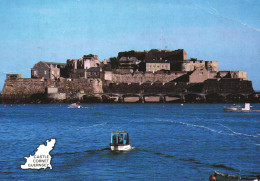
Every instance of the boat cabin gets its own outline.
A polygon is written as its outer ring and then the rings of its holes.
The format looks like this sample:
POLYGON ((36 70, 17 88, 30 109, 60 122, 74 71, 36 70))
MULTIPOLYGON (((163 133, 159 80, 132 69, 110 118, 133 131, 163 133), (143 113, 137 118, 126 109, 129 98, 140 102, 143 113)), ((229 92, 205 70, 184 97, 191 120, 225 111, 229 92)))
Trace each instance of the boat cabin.
POLYGON ((128 145, 130 144, 128 132, 124 131, 115 131, 117 132, 112 132, 111 137, 111 141, 110 145, 112 146, 123 145, 128 145))

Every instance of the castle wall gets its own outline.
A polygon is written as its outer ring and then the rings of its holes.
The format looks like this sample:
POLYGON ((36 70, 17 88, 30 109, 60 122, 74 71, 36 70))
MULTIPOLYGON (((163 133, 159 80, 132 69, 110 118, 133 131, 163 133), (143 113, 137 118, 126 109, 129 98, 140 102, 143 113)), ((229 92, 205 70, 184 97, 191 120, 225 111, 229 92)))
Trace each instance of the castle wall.
POLYGON ((42 94, 46 93, 47 88, 50 88, 50 90, 53 88, 58 88, 58 93, 67 93, 67 95, 69 95, 74 94, 78 92, 91 93, 103 93, 102 82, 100 79, 76 79, 72 81, 67 81, 70 79, 63 79, 60 81, 49 80, 45 81, 40 79, 28 79, 20 78, 22 79, 10 80, 6 80, 1 94, 4 95, 9 95, 13 94, 18 95, 23 95, 42 94))
POLYGON ((204 68, 200 69, 202 68, 198 68, 190 75, 189 76, 189 82, 192 83, 196 83, 203 82, 208 79, 214 78, 216 76, 216 72, 211 72, 207 70, 204 68))
POLYGON ((160 83, 142 83, 144 84, 133 83, 129 84, 125 83, 120 83, 118 84, 114 83, 110 83, 108 87, 104 87, 104 92, 107 93, 129 94, 171 94, 176 95, 189 92, 198 93, 202 92, 202 85, 204 84, 197 84, 199 83, 192 84, 181 82, 179 83, 168 83, 164 84, 160 83))
POLYGON ((117 74, 113 73, 112 75, 109 73, 105 72, 105 80, 111 80, 112 77, 112 81, 118 83, 136 83, 141 84, 148 81, 150 82, 154 82, 158 81, 164 83, 171 81, 185 74, 187 73, 185 72, 180 72, 162 73, 164 72, 150 73, 148 72, 144 73, 140 72, 132 74, 131 73, 127 74, 117 74))
POLYGON ((204 88, 203 86, 204 93, 208 94, 210 93, 214 93, 235 94, 250 94, 254 93, 254 92, 251 81, 240 79, 228 78, 226 79, 209 79, 204 82, 204 88))
POLYGON ((178 66, 176 67, 173 69, 178 70, 178 68, 179 66, 180 67, 180 71, 192 71, 198 68, 205 68, 209 71, 216 71, 216 73, 219 69, 219 66, 217 61, 209 61, 193 60, 195 61, 189 60, 185 60, 187 61, 179 62, 180 66, 176 65, 178 66))
POLYGON ((221 78, 239 78, 244 80, 248 80, 248 79, 246 75, 246 71, 219 71, 218 74, 221 78))
POLYGON ((118 59, 120 59, 122 57, 135 57, 139 60, 161 60, 159 59, 168 60, 173 60, 177 61, 182 60, 186 60, 187 58, 187 53, 184 51, 186 50, 180 49, 172 51, 166 50, 158 50, 154 49, 149 51, 148 52, 144 51, 143 52, 135 51, 119 52, 118 55, 118 59))
POLYGON ((63 79, 65 80, 57 81, 47 81, 46 83, 46 87, 54 87, 58 88, 59 93, 64 93, 73 94, 78 92, 91 93, 101 93, 103 92, 102 85, 102 81, 99 79, 76 79, 69 81, 68 80, 70 79, 63 79))
POLYGON ((1 94, 6 95, 14 94, 21 95, 27 95, 31 94, 44 93, 45 91, 45 84, 43 80, 39 79, 30 79, 20 78, 22 79, 10 80, 6 80, 1 94))
POLYGON ((188 59, 187 58, 187 54, 184 49, 179 49, 174 51, 164 50, 160 50, 162 51, 156 50, 151 50, 145 54, 145 59, 148 60, 158 60, 162 59, 165 60, 180 61, 188 59))

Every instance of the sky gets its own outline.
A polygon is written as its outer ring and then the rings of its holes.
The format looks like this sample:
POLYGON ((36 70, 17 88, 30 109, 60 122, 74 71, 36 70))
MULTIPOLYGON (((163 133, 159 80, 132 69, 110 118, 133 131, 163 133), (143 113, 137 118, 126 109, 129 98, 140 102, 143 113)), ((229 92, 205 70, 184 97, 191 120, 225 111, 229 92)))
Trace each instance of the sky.
POLYGON ((254 90, 260 90, 260 78, 258 74, 260 66, 260 0, 154 0, 40 0, 0 0, 0 92, 7 73, 19 73, 24 78, 30 78, 30 70, 36 62, 43 61, 60 62, 65 63, 67 59, 80 58, 85 54, 97 54, 100 61, 117 55, 119 51, 161 49, 175 50, 184 48, 189 58, 197 58, 201 60, 219 60, 219 70, 242 70, 247 71, 247 76, 253 83, 254 90), (161 41, 161 34, 164 40, 161 41))

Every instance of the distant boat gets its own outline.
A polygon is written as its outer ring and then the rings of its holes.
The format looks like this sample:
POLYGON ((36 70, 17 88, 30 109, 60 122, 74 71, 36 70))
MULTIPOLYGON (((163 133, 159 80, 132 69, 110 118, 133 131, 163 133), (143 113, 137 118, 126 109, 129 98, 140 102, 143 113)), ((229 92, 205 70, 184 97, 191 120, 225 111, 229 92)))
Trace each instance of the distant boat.
POLYGON ((70 108, 82 108, 82 106, 76 103, 72 103, 74 104, 71 104, 67 107, 70 108))
POLYGON ((215 180, 216 181, 260 181, 260 177, 258 175, 257 178, 245 178, 238 176, 231 175, 217 172, 215 171, 213 175, 211 175, 209 180, 211 179, 213 181, 214 179, 211 178, 215 177, 215 180))
POLYGON ((227 112, 251 112, 250 107, 253 107, 249 105, 251 104, 249 103, 245 103, 245 107, 244 108, 239 105, 235 105, 235 104, 229 107, 224 107, 224 111, 227 112))
POLYGON ((129 137, 128 132, 124 131, 116 131, 111 133, 111 139, 110 146, 112 151, 126 151, 131 149, 129 137))

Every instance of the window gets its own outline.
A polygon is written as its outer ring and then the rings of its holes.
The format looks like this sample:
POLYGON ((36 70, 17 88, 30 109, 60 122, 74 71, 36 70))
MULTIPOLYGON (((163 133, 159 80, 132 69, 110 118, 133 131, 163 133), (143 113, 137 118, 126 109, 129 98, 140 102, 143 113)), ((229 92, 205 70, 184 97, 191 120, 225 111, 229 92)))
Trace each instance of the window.
POLYGON ((44 72, 45 76, 47 73, 46 69, 44 72))

